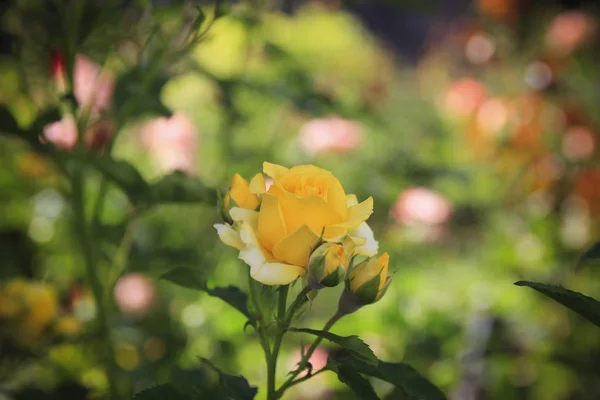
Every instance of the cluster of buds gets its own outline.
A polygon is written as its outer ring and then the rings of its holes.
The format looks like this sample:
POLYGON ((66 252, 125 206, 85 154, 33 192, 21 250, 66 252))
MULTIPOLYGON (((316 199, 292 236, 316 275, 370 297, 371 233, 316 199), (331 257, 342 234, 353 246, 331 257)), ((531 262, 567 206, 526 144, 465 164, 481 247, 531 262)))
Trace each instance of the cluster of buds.
POLYGON ((0 291, 0 324, 3 328, 0 334, 0 340, 6 340, 20 348, 30 348, 38 344, 46 334, 65 337, 73 336, 80 332, 81 326, 79 319, 69 314, 63 314, 60 309, 56 289, 52 286, 45 283, 20 279, 10 280, 0 291))

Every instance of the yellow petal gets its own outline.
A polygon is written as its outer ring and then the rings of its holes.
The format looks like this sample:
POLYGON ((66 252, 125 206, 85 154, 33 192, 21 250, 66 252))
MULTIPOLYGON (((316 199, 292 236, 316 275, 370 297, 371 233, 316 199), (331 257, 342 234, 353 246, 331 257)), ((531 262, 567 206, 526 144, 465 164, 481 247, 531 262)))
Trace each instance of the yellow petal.
POLYGON ((264 175, 260 173, 259 173, 254 176, 250 182, 249 187, 250 192, 254 194, 261 195, 266 192, 266 185, 264 177, 264 175))
POLYGON ((244 244, 240 238, 239 233, 234 230, 230 225, 226 224, 213 224, 214 228, 216 229, 220 239, 225 244, 236 249, 240 250, 244 248, 244 244))
POLYGON ((346 196, 346 200, 347 206, 348 208, 358 204, 358 199, 356 195, 354 194, 347 194, 346 196))
POLYGON ((284 218, 279 200, 276 196, 266 193, 262 197, 262 203, 258 219, 258 231, 260 239, 263 244, 268 250, 272 250, 277 243, 287 235, 287 227, 284 218))
POLYGON ((252 278, 266 285, 286 285, 292 282, 300 276, 305 275, 305 269, 301 267, 282 263, 264 263, 263 265, 251 266, 250 274, 252 278))
POLYGON ((284 238, 275 245, 273 249, 273 254, 276 259, 294 265, 303 267, 307 265, 311 248, 317 243, 319 236, 314 233, 313 230, 306 225, 304 225, 284 238))
POLYGON ((263 162, 263 173, 269 176, 275 181, 277 181, 284 174, 288 171, 288 168, 284 167, 280 165, 267 162, 263 162))
POLYGON ((231 188, 228 193, 238 206, 244 208, 254 210, 258 206, 259 202, 259 197, 252 193, 251 194, 248 182, 242 177, 238 173, 233 176, 231 188))
POLYGON ((333 210, 339 214, 342 220, 346 219, 348 215, 348 211, 346 195, 344 190, 340 182, 335 176, 331 175, 330 179, 328 181, 327 203, 331 206, 333 210))
POLYGON ((363 222, 367 220, 373 212, 373 199, 374 198, 370 197, 362 202, 352 207, 348 208, 348 226, 353 228, 357 227, 363 222))
POLYGON ((350 274, 350 287, 353 292, 355 292, 363 285, 379 275, 380 277, 380 288, 382 288, 385 284, 387 273, 387 262, 389 258, 386 252, 379 258, 372 258, 367 260, 353 268, 350 274))
POLYGON ((230 210, 230 215, 233 221, 238 222, 243 222, 248 223, 253 226, 257 226, 258 222, 259 212, 257 211, 242 208, 238 207, 235 207, 230 210))
POLYGON ((269 193, 277 197, 282 211, 288 233, 298 229, 303 225, 307 225, 319 236, 325 226, 341 223, 342 221, 339 215, 333 211, 323 198, 316 196, 303 197, 301 198, 287 192, 276 183, 270 188, 269 193))

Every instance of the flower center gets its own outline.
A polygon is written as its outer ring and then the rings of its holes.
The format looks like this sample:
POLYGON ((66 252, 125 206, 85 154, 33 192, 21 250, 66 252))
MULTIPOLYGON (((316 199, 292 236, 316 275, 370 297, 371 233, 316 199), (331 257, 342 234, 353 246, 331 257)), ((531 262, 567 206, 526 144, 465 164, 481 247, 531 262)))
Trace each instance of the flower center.
POLYGON ((322 198, 327 199, 327 188, 324 182, 319 182, 313 179, 306 178, 302 178, 295 186, 292 192, 297 196, 300 197, 317 196, 322 198))

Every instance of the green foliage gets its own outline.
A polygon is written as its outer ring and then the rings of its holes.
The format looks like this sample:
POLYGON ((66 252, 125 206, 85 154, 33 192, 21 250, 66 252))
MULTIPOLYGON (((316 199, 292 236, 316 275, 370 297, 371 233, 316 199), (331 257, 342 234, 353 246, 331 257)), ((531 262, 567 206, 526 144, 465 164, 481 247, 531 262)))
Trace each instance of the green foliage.
POLYGON ((254 318, 248 309, 248 295, 240 289, 234 286, 210 288, 207 288, 206 281, 201 278, 196 270, 189 268, 180 267, 172 270, 163 275, 162 278, 185 288, 203 291, 214 297, 220 298, 247 317, 250 322, 253 323, 254 318))
POLYGON ((520 286, 525 286, 530 287, 570 309, 594 324, 600 327, 600 302, 592 298, 571 290, 558 286, 535 282, 523 281, 519 281, 514 284, 520 286))
POLYGON ((236 400, 252 400, 256 395, 258 391, 257 387, 250 386, 248 382, 244 377, 231 375, 224 373, 213 365, 208 359, 200 359, 205 363, 211 367, 214 371, 218 373, 220 385, 227 399, 236 400))
POLYGON ((379 360, 376 366, 371 365, 357 359, 350 353, 341 351, 333 354, 328 358, 327 368, 339 374, 340 369, 342 369, 342 374, 347 374, 349 370, 357 374, 361 374, 383 380, 392 384, 405 393, 409 398, 423 400, 445 400, 446 396, 439 389, 420 374, 415 369, 409 365, 404 363, 391 363, 379 360))
POLYGON ((163 87, 168 81, 168 77, 137 68, 135 68, 121 75, 115 87, 115 108, 123 115, 127 118, 135 118, 148 115, 153 116, 161 116, 170 117, 173 113, 160 101, 160 95, 163 87), (132 104, 137 105, 132 108, 132 104))
POLYGON ((379 400, 379 397, 378 397, 369 381, 351 368, 342 365, 337 367, 335 370, 340 381, 350 387, 355 394, 357 399, 372 400, 379 400))
POLYGON ((600 242, 596 242, 585 250, 585 251, 581 256, 577 264, 578 269, 579 268, 587 264, 593 263, 597 263, 600 259, 600 242))
POLYGON ((372 366, 377 366, 378 362, 377 358, 367 344, 362 341, 359 337, 354 335, 345 337, 339 336, 327 331, 322 331, 304 328, 291 328, 290 331, 306 333, 323 338, 348 350, 353 357, 360 361, 372 366))
POLYGON ((173 385, 169 384, 162 384, 141 391, 134 396, 133 400, 162 400, 166 399, 173 400, 190 400, 193 398, 179 392, 173 385))

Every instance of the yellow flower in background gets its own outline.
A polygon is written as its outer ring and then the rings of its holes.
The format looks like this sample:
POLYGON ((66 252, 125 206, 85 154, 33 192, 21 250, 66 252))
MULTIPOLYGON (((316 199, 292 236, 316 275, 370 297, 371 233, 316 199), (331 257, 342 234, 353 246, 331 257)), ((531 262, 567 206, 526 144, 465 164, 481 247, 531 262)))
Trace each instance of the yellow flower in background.
POLYGON ((321 237, 326 242, 351 244, 353 254, 374 255, 378 249, 370 229, 365 222, 373 211, 373 201, 371 197, 359 204, 355 195, 347 195, 338 179, 330 172, 312 165, 303 165, 289 168, 265 162, 262 171, 274 180, 267 191, 263 174, 257 174, 246 187, 245 180, 235 177, 230 195, 240 207, 234 207, 229 211, 234 225, 216 223, 215 227, 223 243, 240 250, 239 257, 250 266, 252 278, 268 285, 285 285, 305 274, 311 251, 321 237), (248 191, 260 200, 260 207, 255 212, 254 202, 245 201, 250 198, 248 191))
POLYGON ((55 323, 53 328, 55 333, 64 336, 74 336, 78 334, 81 330, 81 323, 79 319, 74 316, 70 315, 66 315, 59 318, 55 323))
POLYGON ((370 304, 379 300, 385 293, 391 281, 391 277, 388 273, 389 257, 388 253, 384 253, 378 258, 370 258, 352 268, 347 284, 347 289, 363 304, 370 304))

